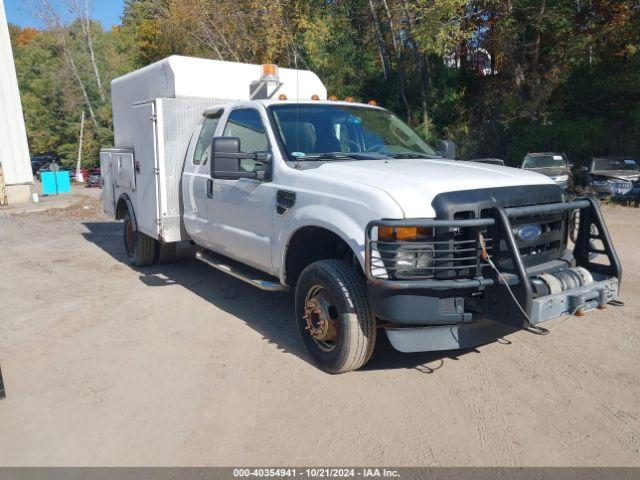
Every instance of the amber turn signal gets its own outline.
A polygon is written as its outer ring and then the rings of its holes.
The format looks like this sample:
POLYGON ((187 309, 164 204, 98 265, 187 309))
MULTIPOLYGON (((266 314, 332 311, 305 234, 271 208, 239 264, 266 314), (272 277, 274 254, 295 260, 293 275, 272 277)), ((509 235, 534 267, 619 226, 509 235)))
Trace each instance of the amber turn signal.
POLYGON ((393 241, 421 241, 431 239, 433 238, 433 228, 427 227, 395 227, 381 226, 378 230, 378 236, 380 240, 393 241))

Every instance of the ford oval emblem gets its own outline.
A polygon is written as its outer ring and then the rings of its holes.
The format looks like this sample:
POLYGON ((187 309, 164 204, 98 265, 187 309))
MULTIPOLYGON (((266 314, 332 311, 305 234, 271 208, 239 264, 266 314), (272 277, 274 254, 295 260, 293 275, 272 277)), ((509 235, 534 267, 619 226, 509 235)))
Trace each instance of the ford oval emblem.
POLYGON ((516 231, 516 235, 519 240, 526 242, 532 242, 540 237, 542 233, 542 229, 540 225, 528 224, 530 225, 526 225, 519 227, 516 231))

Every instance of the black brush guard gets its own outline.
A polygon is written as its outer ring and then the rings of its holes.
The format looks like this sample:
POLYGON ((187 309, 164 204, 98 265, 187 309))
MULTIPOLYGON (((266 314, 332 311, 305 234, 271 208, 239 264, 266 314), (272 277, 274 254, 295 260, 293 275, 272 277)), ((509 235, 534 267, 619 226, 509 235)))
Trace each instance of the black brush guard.
POLYGON ((556 214, 562 214, 563 220, 568 226, 571 212, 580 211, 580 219, 573 254, 576 264, 594 273, 621 280, 622 269, 597 201, 591 198, 581 198, 573 201, 507 208, 496 206, 487 209, 485 218, 456 220, 413 219, 403 220, 375 220, 367 225, 365 237, 365 273, 369 284, 377 288, 401 291, 419 291, 425 295, 441 296, 470 295, 477 292, 485 292, 485 312, 495 320, 518 326, 528 326, 528 321, 506 296, 506 290, 495 272, 488 267, 481 259, 482 246, 480 240, 481 235, 485 238, 487 251, 496 265, 508 263, 507 275, 517 277, 517 282, 509 282, 520 305, 531 319, 534 300, 534 292, 513 229, 512 220, 556 214), (391 254, 394 247, 433 253, 434 262, 429 275, 399 278, 395 274, 398 268, 391 254), (418 242, 397 242, 373 240, 373 231, 381 227, 422 227, 433 228, 435 233, 434 240, 418 242), (609 264, 595 263, 592 258, 604 254, 609 264), (452 238, 452 232, 464 232, 459 238, 452 238), (593 240, 600 240, 602 248, 594 246, 593 240))

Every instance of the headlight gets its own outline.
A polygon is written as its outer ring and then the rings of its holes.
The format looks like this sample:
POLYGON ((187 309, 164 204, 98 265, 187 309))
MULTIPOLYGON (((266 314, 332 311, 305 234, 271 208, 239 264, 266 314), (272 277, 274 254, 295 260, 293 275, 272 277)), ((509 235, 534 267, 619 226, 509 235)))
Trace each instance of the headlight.
POLYGON ((557 182, 565 182, 569 180, 569 176, 567 175, 560 175, 556 177, 553 179, 557 182))
POLYGON ((607 177, 599 175, 590 175, 589 178, 591 184, 595 186, 604 186, 608 185, 609 181, 607 177))
POLYGON ((433 253, 432 249, 419 251, 403 250, 402 249, 397 252, 395 265, 396 267, 395 275, 416 275, 425 276, 433 274, 433 253))
POLYGON ((378 230, 378 241, 383 242, 379 246, 382 256, 387 262, 387 267, 390 268, 389 274, 396 277, 409 276, 428 276, 433 274, 433 243, 427 243, 434 239, 434 229, 430 227, 395 227, 381 226, 378 230))

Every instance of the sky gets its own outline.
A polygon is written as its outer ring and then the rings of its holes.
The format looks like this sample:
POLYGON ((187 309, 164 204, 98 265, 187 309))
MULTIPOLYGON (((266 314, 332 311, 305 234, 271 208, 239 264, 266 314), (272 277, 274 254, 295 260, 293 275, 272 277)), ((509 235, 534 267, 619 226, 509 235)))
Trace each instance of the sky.
MULTIPOLYGON (((30 5, 37 2, 30 0, 4 0, 4 4, 7 16, 8 22, 16 24, 23 27, 27 26, 30 27, 40 28, 42 25, 32 13, 30 5)), ((120 16, 124 7, 124 0, 92 0, 92 18, 101 22, 106 29, 110 29, 111 25, 117 25, 121 24, 120 16)), ((56 5, 63 18, 67 11, 63 5, 63 0, 52 0, 52 4, 56 5)))

